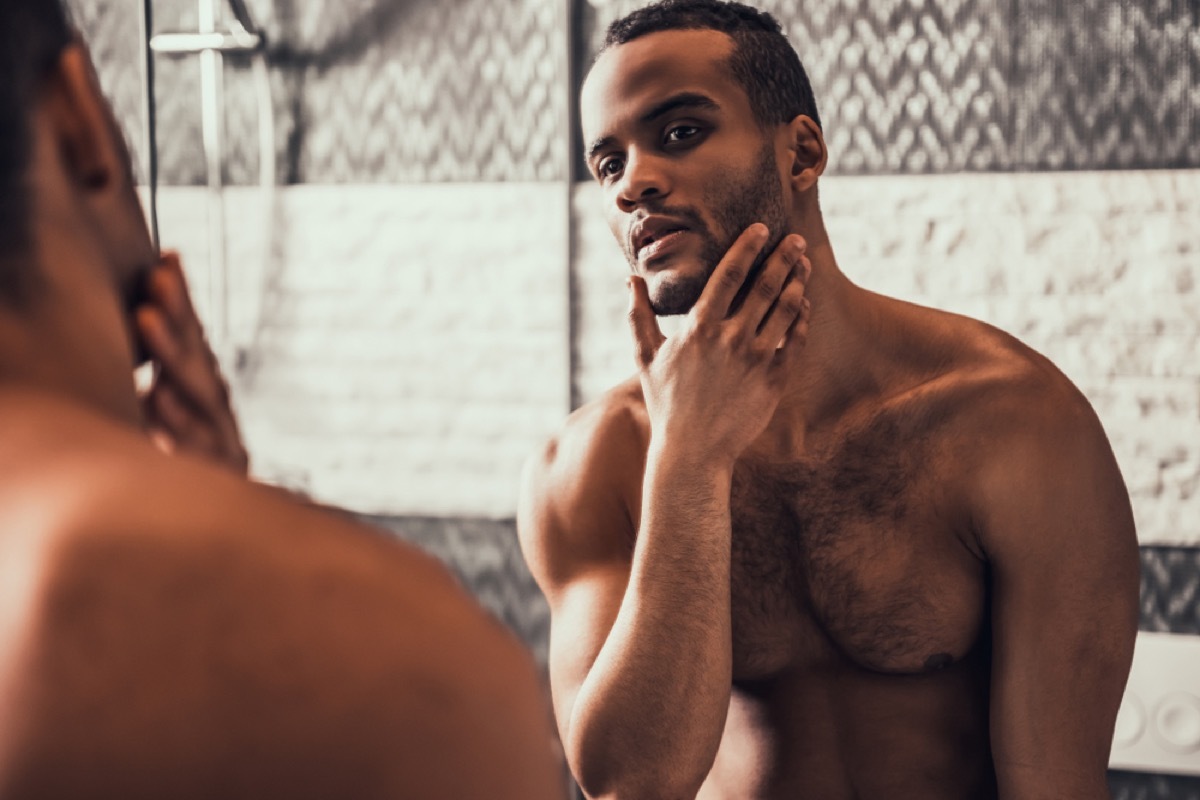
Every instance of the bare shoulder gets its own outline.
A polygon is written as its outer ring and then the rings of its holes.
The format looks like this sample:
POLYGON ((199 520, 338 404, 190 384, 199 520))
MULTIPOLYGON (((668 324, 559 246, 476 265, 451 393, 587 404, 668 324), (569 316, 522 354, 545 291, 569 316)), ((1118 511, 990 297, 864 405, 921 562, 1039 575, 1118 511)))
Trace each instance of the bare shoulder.
POLYGON ((915 388, 905 389, 896 399, 901 407, 906 404, 952 422, 963 434, 978 441, 981 435, 999 440, 1035 429, 1038 425, 1090 427, 1091 433, 1102 432, 1087 399, 1051 361, 1011 335, 984 322, 948 312, 892 301, 899 311, 894 311, 901 333, 893 337, 893 361, 909 366, 912 373, 919 375, 915 388))
POLYGON ((526 462, 518 511, 518 531, 526 558, 542 586, 575 559, 606 559, 627 554, 636 525, 633 517, 640 502, 641 481, 649 435, 649 424, 639 383, 634 377, 572 413, 557 433, 546 441, 526 462))
MULTIPOLYGON (((957 343, 947 363, 953 365, 930 384, 931 406, 946 418, 957 479, 963 481, 975 519, 984 537, 990 531, 1012 537, 1023 526, 1011 524, 1012 508, 1020 506, 1049 520, 1056 509, 1076 508, 1082 520, 1095 509, 1103 509, 1117 536, 1132 536, 1132 521, 1126 489, 1104 427, 1085 395, 1048 359, 1007 334, 981 322, 956 316, 946 324, 957 343)), ((1029 517, 1023 529, 1039 536, 1045 531, 1029 517)))
POLYGON ((1077 446, 1107 448, 1107 436, 1089 401, 1064 373, 1047 358, 1010 335, 982 322, 960 318, 963 346, 955 369, 947 373, 945 382, 953 402, 961 404, 962 419, 967 428, 986 438, 994 455, 1027 447, 1043 450, 1077 446))
POLYGON ((0 778, 5 796, 398 797, 418 786, 427 798, 483 796, 472 782, 491 775, 506 797, 545 797, 553 781, 545 707, 532 662, 513 638, 474 604, 436 561, 338 513, 323 510, 198 461, 161 456, 134 432, 70 409, 55 409, 53 431, 33 415, 0 465, 0 558, 15 599, 0 620, 0 778), (461 769, 463 761, 480 763, 479 772, 461 769))

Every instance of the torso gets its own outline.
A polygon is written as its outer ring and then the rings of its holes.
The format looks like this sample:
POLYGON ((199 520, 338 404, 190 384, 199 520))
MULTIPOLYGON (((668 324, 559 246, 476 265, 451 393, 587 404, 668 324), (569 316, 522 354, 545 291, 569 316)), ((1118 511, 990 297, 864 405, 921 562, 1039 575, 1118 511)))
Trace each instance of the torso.
MULTIPOLYGON (((973 543, 955 452, 966 445, 955 417, 976 394, 955 374, 864 405, 806 445, 804 454, 783 463, 747 454, 736 465, 731 499, 732 531, 731 573, 733 684, 730 712, 717 761, 699 797, 703 800, 769 798, 783 800, 984 800, 996 793, 988 741, 990 646, 987 567, 973 543)), ((630 509, 638 509, 640 488, 631 486, 630 509)))
POLYGON ((734 473, 731 577, 734 689, 726 739, 703 798, 985 798, 992 790, 987 745, 987 672, 986 577, 983 563, 964 543, 952 493, 954 478, 946 474, 935 425, 922 425, 908 402, 899 407, 878 409, 864 424, 853 425, 810 456, 794 463, 770 464, 743 459, 734 473))

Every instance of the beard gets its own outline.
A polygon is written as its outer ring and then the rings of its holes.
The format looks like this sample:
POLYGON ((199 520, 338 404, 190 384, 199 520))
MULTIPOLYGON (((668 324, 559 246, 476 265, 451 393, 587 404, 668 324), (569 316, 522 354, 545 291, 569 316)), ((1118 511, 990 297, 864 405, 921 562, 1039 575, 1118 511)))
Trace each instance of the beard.
MULTIPOLYGON (((702 271, 689 274, 667 272, 655 283, 650 295, 651 308, 659 317, 687 314, 700 298, 709 279, 736 239, 753 223, 762 222, 770 229, 769 238, 751 266, 747 278, 735 299, 731 310, 738 308, 770 254, 787 233, 787 219, 779 173, 772 144, 766 143, 756 165, 745 173, 722 176, 712 182, 710 190, 703 197, 705 206, 711 209, 718 232, 710 230, 694 207, 652 209, 653 213, 664 213, 684 221, 701 240, 700 259, 702 271)), ((632 253, 626 254, 635 269, 638 262, 632 253)))

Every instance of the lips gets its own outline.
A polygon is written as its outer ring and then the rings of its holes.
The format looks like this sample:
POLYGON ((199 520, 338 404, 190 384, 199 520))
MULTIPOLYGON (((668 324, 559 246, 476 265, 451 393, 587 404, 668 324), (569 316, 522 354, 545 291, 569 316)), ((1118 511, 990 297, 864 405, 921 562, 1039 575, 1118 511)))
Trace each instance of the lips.
POLYGON ((677 220, 665 217, 653 217, 647 217, 635 224, 631 234, 634 256, 640 259, 651 256, 655 252, 663 248, 680 234, 688 229, 687 225, 677 220))

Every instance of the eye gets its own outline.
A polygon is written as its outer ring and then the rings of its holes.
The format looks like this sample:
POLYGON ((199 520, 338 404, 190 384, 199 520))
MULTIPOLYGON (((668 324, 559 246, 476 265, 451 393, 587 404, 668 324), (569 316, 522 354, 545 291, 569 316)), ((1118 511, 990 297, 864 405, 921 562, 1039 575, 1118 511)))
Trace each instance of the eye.
POLYGON ((602 159, 598 164, 596 169, 598 178, 602 180, 616 176, 623 168, 623 159, 619 156, 613 155, 602 159))
POLYGON ((677 143, 696 137, 700 132, 700 127, 693 125, 680 124, 672 127, 667 130, 665 136, 666 143, 677 143))

